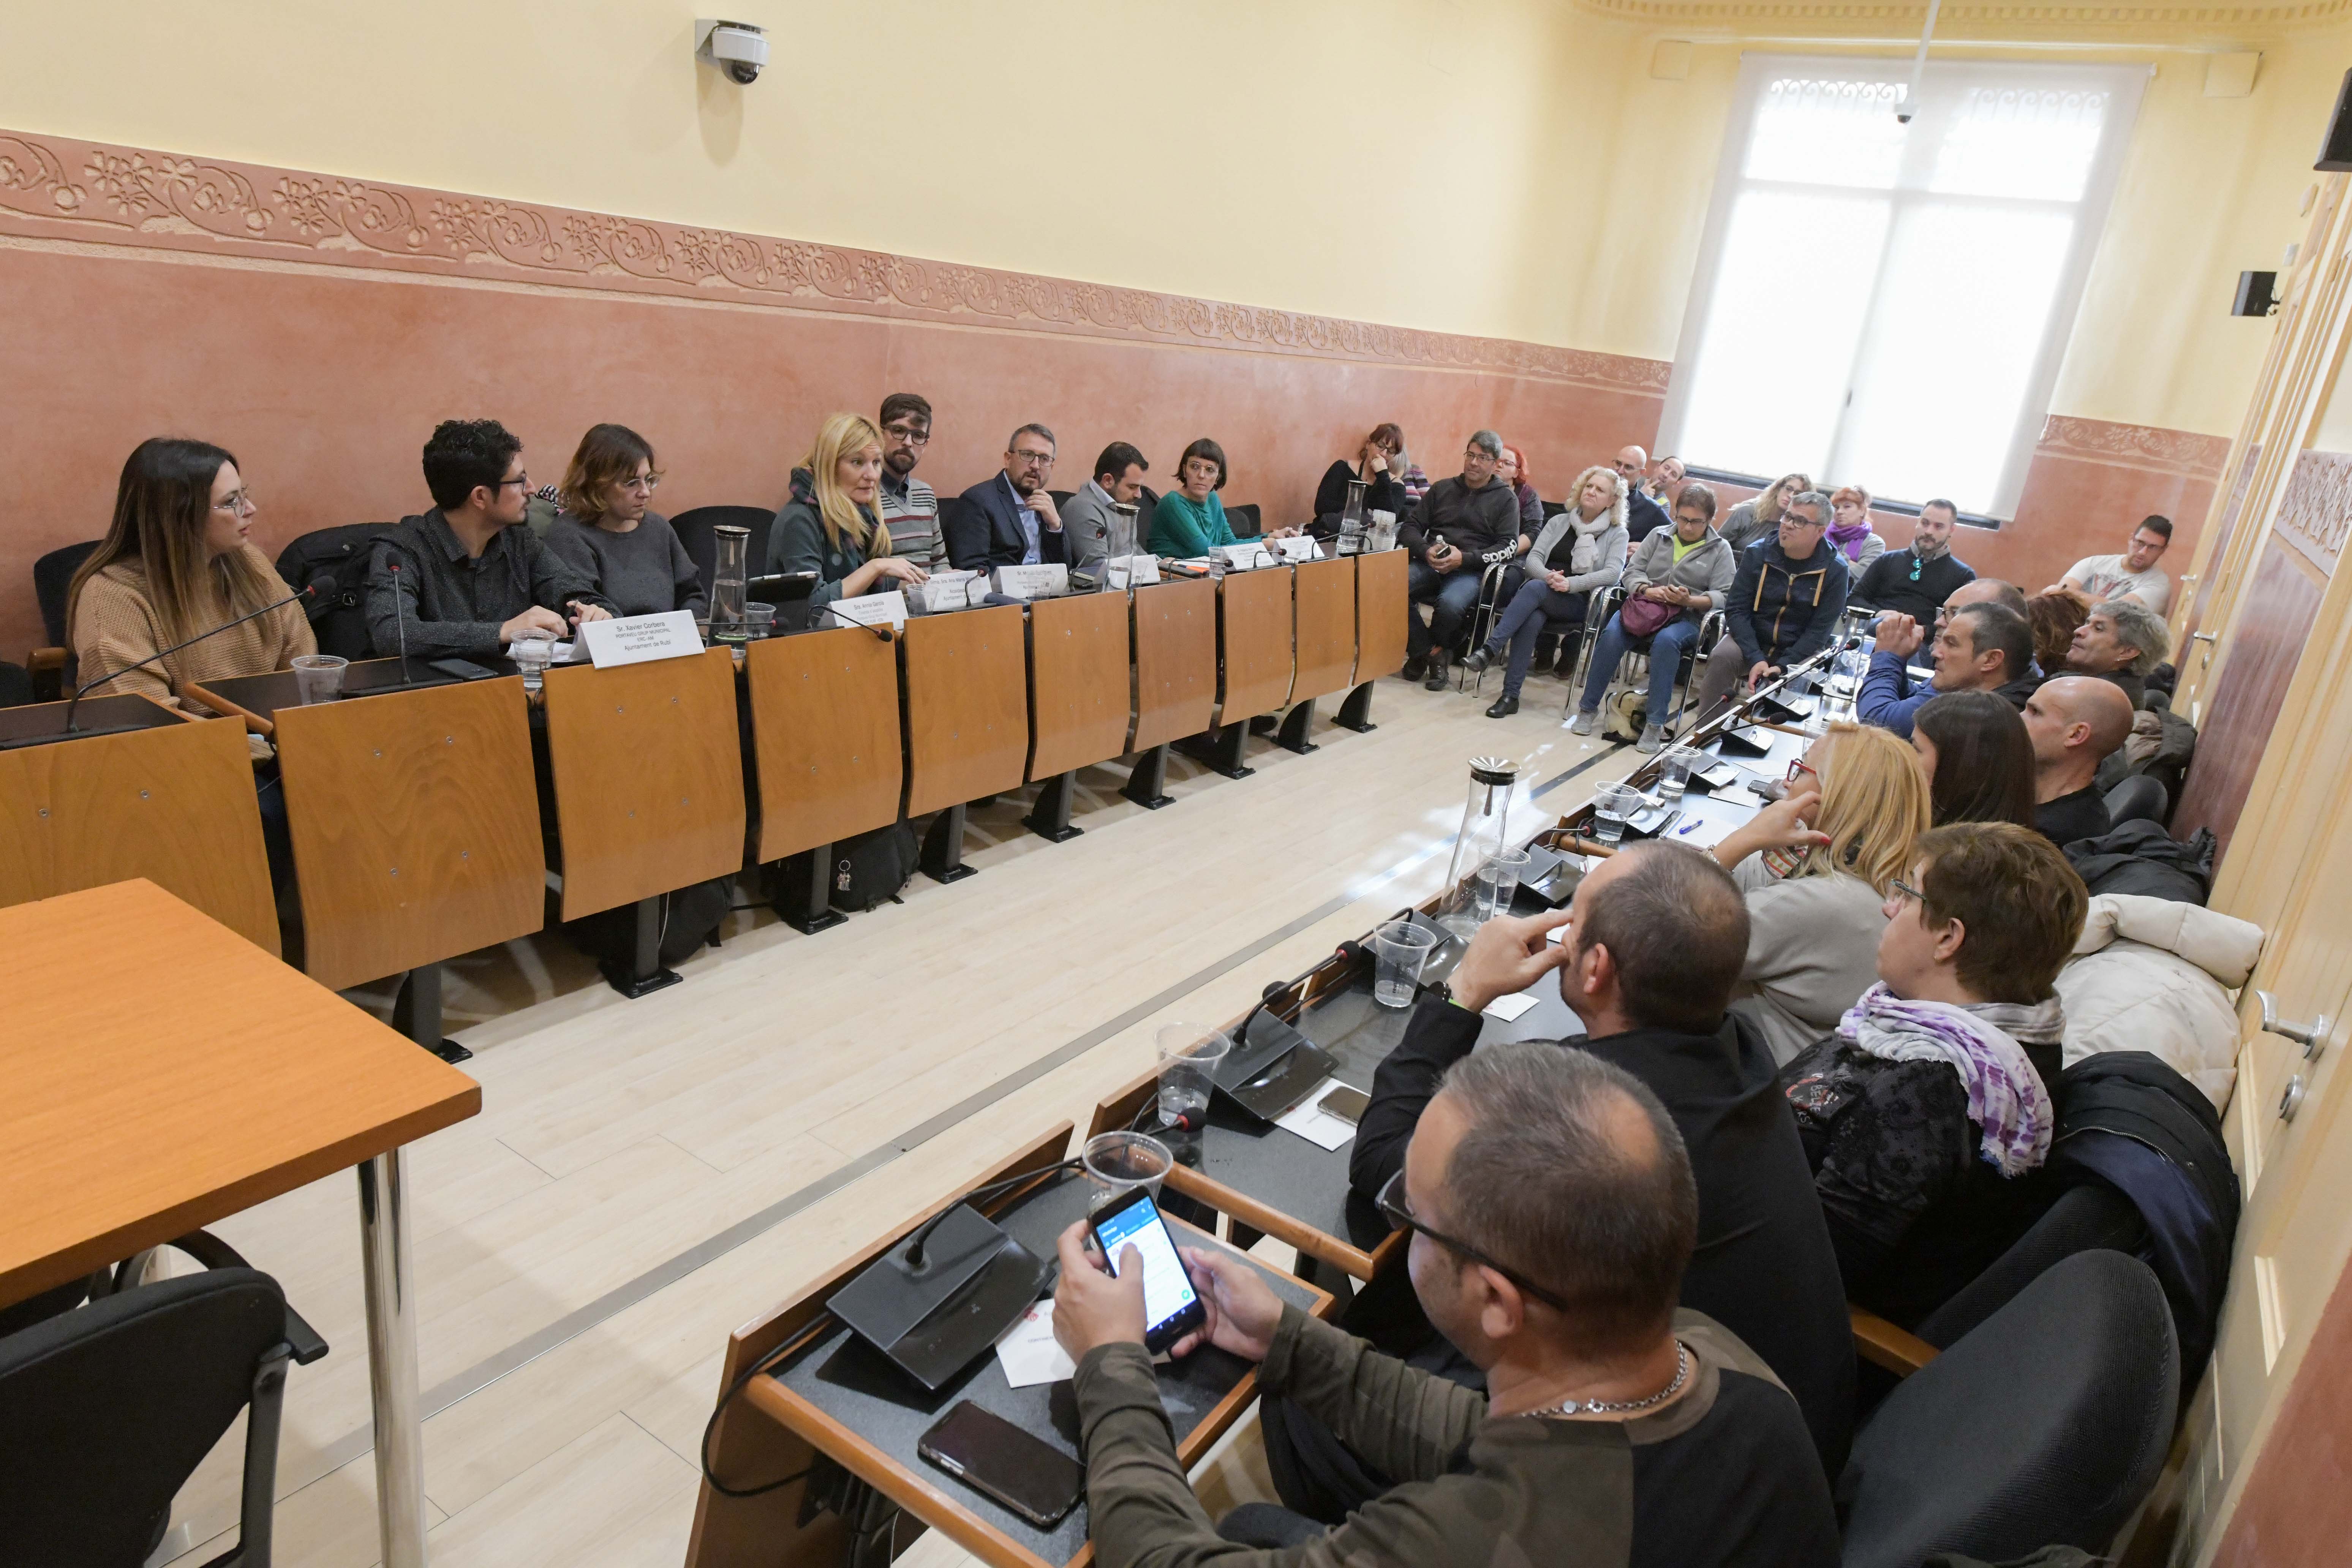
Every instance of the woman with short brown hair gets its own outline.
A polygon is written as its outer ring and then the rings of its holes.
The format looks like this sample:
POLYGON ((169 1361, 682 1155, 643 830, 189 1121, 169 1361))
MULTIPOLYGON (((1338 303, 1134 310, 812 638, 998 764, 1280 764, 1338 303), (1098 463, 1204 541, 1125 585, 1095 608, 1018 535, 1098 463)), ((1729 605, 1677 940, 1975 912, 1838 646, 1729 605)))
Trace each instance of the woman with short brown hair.
POLYGON ((583 435, 561 486, 564 507, 546 539, 548 548, 587 576, 621 616, 685 610, 699 618, 707 615, 707 595, 698 569, 666 518, 650 510, 650 501, 662 479, 649 443, 626 426, 608 423, 594 425, 583 435))

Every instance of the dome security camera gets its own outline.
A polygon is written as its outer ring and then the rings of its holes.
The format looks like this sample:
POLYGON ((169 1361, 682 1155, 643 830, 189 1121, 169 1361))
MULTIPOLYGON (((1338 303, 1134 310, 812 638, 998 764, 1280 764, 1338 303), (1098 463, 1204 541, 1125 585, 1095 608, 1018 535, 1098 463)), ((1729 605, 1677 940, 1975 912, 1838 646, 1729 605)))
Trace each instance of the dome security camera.
POLYGON ((698 18, 696 24, 697 58, 723 69, 731 79, 744 86, 755 82, 769 58, 770 47, 763 28, 754 24, 714 18, 698 18))

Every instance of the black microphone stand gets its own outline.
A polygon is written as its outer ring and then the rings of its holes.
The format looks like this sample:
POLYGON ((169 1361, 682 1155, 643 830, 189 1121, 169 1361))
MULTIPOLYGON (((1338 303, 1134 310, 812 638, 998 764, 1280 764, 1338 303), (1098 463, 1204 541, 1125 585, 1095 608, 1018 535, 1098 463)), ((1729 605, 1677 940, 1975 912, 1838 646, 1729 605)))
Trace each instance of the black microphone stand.
POLYGON ((308 585, 285 598, 229 621, 119 669, 96 678, 78 687, 68 705, 62 734, 78 734, 75 720, 79 704, 87 693, 136 669, 158 661, 219 633, 312 595, 315 590, 308 585))

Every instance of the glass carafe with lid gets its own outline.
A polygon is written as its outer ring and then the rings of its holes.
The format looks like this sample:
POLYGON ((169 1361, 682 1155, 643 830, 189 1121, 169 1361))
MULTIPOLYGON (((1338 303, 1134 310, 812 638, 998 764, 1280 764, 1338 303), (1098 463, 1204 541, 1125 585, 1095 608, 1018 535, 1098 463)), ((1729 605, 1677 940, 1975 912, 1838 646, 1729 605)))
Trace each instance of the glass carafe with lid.
POLYGON ((716 554, 709 609, 710 634, 713 640, 738 644, 748 640, 746 572, 750 530, 741 526, 720 524, 713 527, 716 554))
POLYGON ((1366 527, 1364 503, 1369 486, 1361 479, 1348 480, 1348 494, 1340 520, 1336 554, 1349 555, 1363 553, 1366 527))
POLYGON ((1136 504, 1114 502, 1106 530, 1106 554, 1110 561, 1125 560, 1138 552, 1139 509, 1136 504))
POLYGON ((1466 940, 1477 928, 1482 915, 1477 874, 1501 853, 1517 847, 1508 837, 1507 816, 1517 777, 1517 764, 1506 759, 1480 755, 1469 761, 1470 778, 1464 813, 1447 878, 1448 889, 1439 906, 1437 919, 1449 931, 1466 940))

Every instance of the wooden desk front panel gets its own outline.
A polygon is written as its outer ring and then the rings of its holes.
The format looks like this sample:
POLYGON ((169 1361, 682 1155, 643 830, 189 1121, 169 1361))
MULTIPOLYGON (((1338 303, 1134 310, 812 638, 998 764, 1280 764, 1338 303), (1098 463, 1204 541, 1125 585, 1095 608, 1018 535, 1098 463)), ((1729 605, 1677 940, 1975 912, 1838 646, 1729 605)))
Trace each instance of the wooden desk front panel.
POLYGON ((341 989, 534 932, 542 927, 545 868, 524 695, 519 678, 509 677, 278 711, 276 724, 305 925, 305 972, 330 987, 341 989))
POLYGON ((1293 568, 1286 565, 1227 574, 1221 584, 1220 645, 1222 664, 1218 723, 1227 724, 1272 711, 1288 702, 1293 683, 1293 568))
POLYGON ((14 905, 142 877, 276 956, 281 949, 245 728, 231 720, 183 723, 174 719, 161 727, 0 752, 0 905, 14 905))
POLYGON ((745 807, 731 652, 714 647, 698 656, 601 669, 583 665, 548 671, 544 689, 547 731, 563 863, 561 917, 567 921, 734 872, 742 866, 745 807))
POLYGON ((897 820, 904 782, 897 647, 863 629, 841 627, 751 643, 745 665, 761 808, 758 858, 766 863, 888 825, 897 820))
POLYGON ((478 1111, 479 1086, 360 1010, 147 881, 129 881, 0 911, 0 1305, 20 1300, 415 1140, 478 1111))
POLYGON ((1345 689, 1351 686, 1356 661, 1356 556, 1299 563, 1296 567, 1296 681, 1289 700, 1299 702, 1345 689))
POLYGON ((1118 757, 1126 750, 1131 692, 1129 606, 1127 594, 1111 592, 1039 600, 1030 607, 1029 642, 1032 742, 1026 777, 1032 782, 1118 757))
POLYGON ((1409 552, 1400 549, 1355 557, 1357 567, 1357 627, 1358 657, 1353 680, 1361 684, 1402 670, 1405 658, 1409 552))
POLYGON ((905 684, 908 742, 908 816, 924 815, 985 795, 1015 790, 1024 784, 1029 746, 1025 614, 1015 605, 909 618, 905 633, 905 684))
POLYGON ((1216 585, 1205 578, 1140 586, 1134 591, 1132 610, 1136 713, 1129 750, 1139 752, 1206 731, 1213 716, 1217 681, 1216 585))

